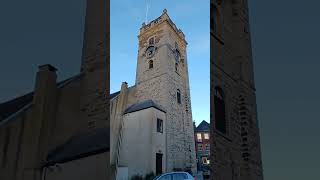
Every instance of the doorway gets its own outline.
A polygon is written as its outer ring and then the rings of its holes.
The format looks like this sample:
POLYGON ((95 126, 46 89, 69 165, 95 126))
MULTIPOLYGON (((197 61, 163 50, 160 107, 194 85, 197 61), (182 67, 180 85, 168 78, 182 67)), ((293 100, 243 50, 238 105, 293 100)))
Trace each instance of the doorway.
POLYGON ((162 174, 162 160, 163 154, 159 153, 156 153, 156 175, 162 174))

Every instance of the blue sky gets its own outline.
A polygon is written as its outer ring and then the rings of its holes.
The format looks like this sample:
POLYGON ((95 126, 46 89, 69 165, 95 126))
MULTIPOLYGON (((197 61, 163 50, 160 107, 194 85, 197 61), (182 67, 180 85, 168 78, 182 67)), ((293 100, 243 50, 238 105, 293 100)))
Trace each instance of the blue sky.
MULTIPOLYGON (((188 45, 187 50, 189 70, 189 77, 193 118, 197 125, 203 120, 210 121, 210 45, 210 28, 209 24, 210 12, 209 0, 203 0, 199 1, 195 0, 149 0, 150 4, 148 16, 149 21, 154 19, 161 15, 162 11, 166 8, 170 17, 173 21, 185 34, 188 45)), ((110 76, 111 93, 119 90, 122 82, 127 81, 129 86, 134 85, 136 69, 138 42, 137 38, 140 27, 145 20, 146 8, 146 0, 111 0, 110 25, 110 57, 111 61, 110 70, 110 76)))

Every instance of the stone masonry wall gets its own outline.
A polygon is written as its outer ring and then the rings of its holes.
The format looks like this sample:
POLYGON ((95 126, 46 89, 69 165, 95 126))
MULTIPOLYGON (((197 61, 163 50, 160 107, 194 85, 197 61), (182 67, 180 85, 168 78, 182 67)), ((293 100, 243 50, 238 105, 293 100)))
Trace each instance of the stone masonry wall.
MULTIPOLYGON (((263 180, 261 156, 259 131, 257 119, 256 104, 253 71, 253 63, 251 53, 251 49, 247 0, 237 0, 233 1, 229 0, 225 1, 213 0, 211 3, 211 24, 215 24, 215 29, 211 29, 211 52, 212 56, 211 63, 211 76, 212 82, 211 90, 215 87, 219 87, 223 90, 227 125, 227 133, 223 134, 216 130, 213 123, 211 123, 212 146, 211 150, 213 166, 213 172, 212 179, 219 180, 263 180)), ((214 104, 210 104, 212 109, 211 119, 214 123, 214 104)))
POLYGON ((81 98, 80 109, 82 118, 88 122, 88 128, 94 128, 109 127, 109 122, 108 120, 109 112, 107 108, 109 103, 107 99, 109 92, 108 84, 107 82, 109 77, 107 71, 108 67, 107 60, 107 42, 109 41, 107 35, 108 28, 107 27, 107 13, 108 9, 106 0, 97 0, 93 1, 87 1, 86 18, 83 49, 83 53, 81 71, 84 75, 81 81, 81 98))
POLYGON ((139 102, 150 98, 163 107, 167 112, 167 124, 166 128, 167 136, 167 171, 171 171, 175 169, 185 170, 189 168, 195 171, 195 163, 194 139, 190 97, 186 57, 186 43, 183 36, 177 32, 169 22, 169 17, 166 12, 164 12, 157 23, 152 26, 147 30, 141 30, 142 34, 139 35, 139 49, 137 69, 136 90, 136 98, 139 102), (148 46, 147 42, 150 37, 155 37, 156 54, 152 58, 154 66, 152 69, 147 68, 149 59, 145 56, 145 51, 148 46), (180 49, 181 57, 185 60, 180 61, 177 73, 175 70, 175 58, 174 54, 175 48, 175 43, 177 43, 180 49), (177 104, 177 89, 179 89, 181 93, 181 104, 177 104))

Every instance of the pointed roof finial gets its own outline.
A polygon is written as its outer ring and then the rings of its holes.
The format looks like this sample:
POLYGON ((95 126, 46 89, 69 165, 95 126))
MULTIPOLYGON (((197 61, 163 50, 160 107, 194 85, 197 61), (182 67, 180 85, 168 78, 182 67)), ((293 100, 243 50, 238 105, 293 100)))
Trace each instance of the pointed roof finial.
POLYGON ((167 9, 165 8, 163 11, 163 13, 167 13, 167 9))

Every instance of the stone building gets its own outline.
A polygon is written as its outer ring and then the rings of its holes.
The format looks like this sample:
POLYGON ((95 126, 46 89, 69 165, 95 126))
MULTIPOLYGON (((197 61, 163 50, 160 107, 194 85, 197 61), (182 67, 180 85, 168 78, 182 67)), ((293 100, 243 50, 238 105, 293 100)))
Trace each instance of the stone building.
POLYGON ((79 74, 60 82, 57 82, 56 68, 48 64, 39 66, 34 91, 22 96, 0 104, 0 179, 7 180, 53 180, 76 179, 82 180, 95 179, 108 179, 110 174, 108 170, 110 161, 109 154, 110 149, 109 142, 110 135, 109 124, 108 98, 109 93, 107 85, 109 74, 107 73, 108 65, 106 60, 108 39, 107 35, 109 31, 107 14, 109 10, 105 0, 87 1, 86 19, 81 70, 79 74))
POLYGON ((177 28, 168 15, 165 9, 161 16, 147 24, 143 23, 138 37, 139 43, 136 76, 136 81, 134 86, 128 87, 126 83, 123 83, 119 92, 114 93, 111 97, 110 107, 111 109, 111 164, 115 172, 123 172, 126 167, 130 177, 137 174, 144 175, 149 172, 159 173, 164 172, 182 170, 196 172, 196 160, 194 146, 194 135, 192 119, 189 84, 187 53, 186 51, 187 45, 183 32, 177 28), (148 158, 134 157, 129 158, 127 152, 132 156, 144 153, 148 158), (159 122, 163 128, 163 133, 158 132, 159 122), (141 137, 146 134, 150 138, 141 137), (139 127, 134 122, 139 123, 139 127), (126 148, 130 148, 129 152, 126 148), (134 146, 141 146, 140 148, 134 146))
POLYGON ((261 156, 259 130, 257 117, 255 88, 253 72, 253 63, 252 59, 250 33, 247 0, 215 0, 211 2, 211 65, 211 88, 213 92, 211 98, 213 100, 211 106, 211 120, 212 118, 211 129, 212 141, 211 150, 213 165, 213 174, 212 178, 216 180, 263 180, 263 174, 261 156))

